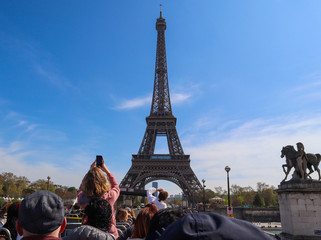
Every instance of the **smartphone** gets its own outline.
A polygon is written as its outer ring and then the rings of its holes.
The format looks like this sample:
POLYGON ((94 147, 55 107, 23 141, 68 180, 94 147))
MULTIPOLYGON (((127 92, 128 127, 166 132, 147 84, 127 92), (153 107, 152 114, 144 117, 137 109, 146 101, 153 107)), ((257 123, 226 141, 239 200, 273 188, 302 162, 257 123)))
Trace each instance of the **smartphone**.
POLYGON ((97 155, 96 158, 96 165, 97 167, 101 167, 103 162, 103 160, 101 155, 97 155))

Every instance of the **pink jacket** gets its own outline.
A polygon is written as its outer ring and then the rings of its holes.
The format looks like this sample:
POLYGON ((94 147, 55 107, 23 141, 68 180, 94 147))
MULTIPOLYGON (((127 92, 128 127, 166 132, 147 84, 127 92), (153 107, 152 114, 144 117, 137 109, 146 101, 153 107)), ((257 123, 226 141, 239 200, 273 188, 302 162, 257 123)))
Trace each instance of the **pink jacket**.
MULTIPOLYGON (((116 238, 117 240, 118 236, 118 232, 116 226, 116 221, 114 211, 114 204, 118 198, 120 193, 119 185, 118 184, 114 176, 110 171, 107 175, 108 180, 111 185, 111 189, 107 192, 102 195, 101 198, 105 199, 111 206, 112 210, 112 224, 109 230, 109 232, 113 234, 116 238)), ((88 197, 83 194, 81 186, 80 187, 77 194, 78 199, 78 203, 80 207, 84 209, 90 201, 90 197, 88 197)))

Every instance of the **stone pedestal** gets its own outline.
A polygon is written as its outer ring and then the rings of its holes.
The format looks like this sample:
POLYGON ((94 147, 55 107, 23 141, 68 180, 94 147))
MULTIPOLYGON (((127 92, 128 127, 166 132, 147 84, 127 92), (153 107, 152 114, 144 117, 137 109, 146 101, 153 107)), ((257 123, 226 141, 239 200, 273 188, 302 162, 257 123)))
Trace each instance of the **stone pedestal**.
POLYGON ((282 227, 281 240, 290 240, 294 239, 307 240, 317 239, 321 240, 321 182, 314 180, 290 180, 279 185, 277 191, 279 200, 280 214, 282 227))

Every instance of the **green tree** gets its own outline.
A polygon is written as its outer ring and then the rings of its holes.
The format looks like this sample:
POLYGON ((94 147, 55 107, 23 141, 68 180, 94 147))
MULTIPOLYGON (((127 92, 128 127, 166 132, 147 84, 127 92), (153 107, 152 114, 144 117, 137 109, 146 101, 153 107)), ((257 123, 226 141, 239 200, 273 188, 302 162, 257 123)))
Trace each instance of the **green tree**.
POLYGON ((35 193, 35 190, 30 188, 26 188, 22 190, 22 197, 24 198, 33 193, 34 191, 35 193))
POLYGON ((62 196, 66 199, 74 199, 77 194, 77 189, 74 187, 70 187, 58 185, 54 185, 54 183, 50 180, 39 179, 31 183, 27 177, 23 176, 17 176, 10 172, 4 172, 0 174, 0 195, 3 195, 13 197, 25 197, 33 192, 41 190, 47 190, 49 186, 49 191, 55 192, 62 196))
POLYGON ((230 192, 231 190, 231 195, 235 196, 233 197, 237 197, 241 195, 242 195, 243 191, 244 193, 244 188, 235 184, 233 184, 232 186, 231 184, 230 192))
POLYGON ((257 192, 263 200, 265 204, 265 207, 269 207, 274 206, 274 207, 278 206, 278 197, 276 193, 274 192, 275 188, 276 187, 270 186, 268 184, 260 182, 258 182, 257 185, 257 192))
POLYGON ((222 190, 224 189, 220 186, 219 187, 215 187, 214 189, 215 195, 220 196, 218 197, 223 197, 223 196, 227 195, 227 191, 226 190, 222 190))
POLYGON ((262 196, 264 200, 266 208, 267 207, 271 206, 273 201, 273 190, 270 188, 266 189, 264 189, 261 195, 262 195, 262 196))
POLYGON ((68 190, 68 192, 77 193, 77 188, 73 187, 69 187, 68 190))
POLYGON ((66 187, 60 186, 58 187, 56 187, 55 192, 55 193, 63 199, 64 199, 65 192, 67 191, 66 187))
POLYGON ((205 189, 205 200, 208 204, 210 198, 216 197, 215 196, 215 194, 213 190, 209 189, 205 189))
POLYGON ((238 198, 233 198, 231 202, 232 206, 237 207, 237 206, 241 206, 242 205, 242 201, 241 201, 240 197, 236 197, 238 198))
POLYGON ((36 191, 43 190, 47 190, 47 189, 50 191, 54 192, 55 190, 55 188, 53 182, 49 181, 49 185, 48 184, 48 180, 40 179, 37 180, 31 183, 30 187, 36 191), (49 189, 48 188, 49 186, 49 189))
POLYGON ((3 195, 3 189, 2 189, 4 185, 4 178, 1 173, 0 178, 0 195, 3 195))
POLYGON ((233 184, 231 187, 231 195, 232 203, 234 200, 236 205, 237 203, 239 206, 244 205, 252 205, 254 199, 255 193, 254 189, 253 188, 249 186, 247 187, 243 187, 233 184))
POLYGON ((257 185, 257 192, 260 194, 265 190, 271 187, 268 185, 268 184, 260 182, 258 182, 257 185))
POLYGON ((257 193, 253 190, 251 191, 246 192, 242 195, 243 199, 243 205, 252 205, 254 200, 254 198, 256 194, 257 193))
POLYGON ((17 179, 17 178, 13 173, 9 172, 5 172, 0 175, 3 177, 3 181, 2 190, 4 195, 10 196, 14 197, 16 194, 17 188, 15 184, 17 179))
POLYGON ((27 177, 23 176, 19 176, 21 177, 17 177, 16 182, 17 189, 17 193, 15 193, 19 196, 21 196, 24 189, 28 188, 28 187, 30 183, 30 182, 27 177))
POLYGON ((264 202, 262 197, 261 199, 261 196, 257 193, 254 198, 253 205, 253 206, 258 207, 264 207, 264 202))
POLYGON ((77 194, 77 189, 74 187, 70 187, 66 190, 68 191, 65 193, 65 199, 72 199, 76 198, 77 194))

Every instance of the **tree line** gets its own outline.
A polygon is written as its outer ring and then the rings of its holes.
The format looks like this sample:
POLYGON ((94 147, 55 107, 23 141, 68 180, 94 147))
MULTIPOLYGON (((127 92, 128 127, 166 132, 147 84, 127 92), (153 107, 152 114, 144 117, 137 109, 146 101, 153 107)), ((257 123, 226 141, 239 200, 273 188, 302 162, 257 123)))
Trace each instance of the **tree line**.
POLYGON ((43 190, 48 190, 53 192, 60 196, 63 199, 74 199, 77 194, 77 190, 75 187, 71 187, 59 185, 54 184, 50 179, 50 177, 47 178, 47 180, 43 179, 39 179, 35 181, 31 182, 27 177, 23 176, 17 176, 10 172, 4 172, 0 174, 0 196, 4 197, 19 198, 23 198, 27 196, 36 191, 43 190))
MULTIPOLYGON (((76 198, 77 190, 75 187, 71 187, 53 184, 49 177, 47 179, 39 179, 32 182, 25 176, 17 176, 10 172, 3 172, 0 176, 0 196, 4 197, 19 198, 23 198, 36 191, 43 190, 48 190, 53 192, 60 196, 63 199, 72 199, 76 198)), ((244 187, 234 184, 230 186, 230 193, 231 205, 235 207, 241 206, 246 207, 278 207, 278 199, 277 195, 274 191, 276 188, 265 183, 258 182, 255 190, 250 186, 244 187)), ((228 199, 228 194, 226 190, 221 187, 215 187, 214 190, 209 189, 205 189, 205 203, 210 204, 210 198, 219 197, 224 200, 224 205, 227 205, 228 199)), ((203 190, 197 196, 196 202, 203 202, 203 190)), ((181 199, 171 200, 174 204, 181 204, 181 199)), ((214 207, 218 205, 212 204, 214 207)))
MULTIPOLYGON (((274 191, 276 188, 265 183, 258 182, 255 191, 251 186, 243 187, 235 184, 231 185, 230 190, 230 195, 231 205, 235 207, 278 207, 278 197, 276 192, 274 191)), ((227 205, 228 201, 228 192, 221 187, 215 187, 214 190, 209 189, 205 189, 205 203, 209 204, 211 198, 218 197, 222 198, 224 201, 224 205, 227 205)), ((198 200, 203 203, 203 192, 198 193, 198 200)), ((215 207, 215 203, 211 204, 215 207)))

